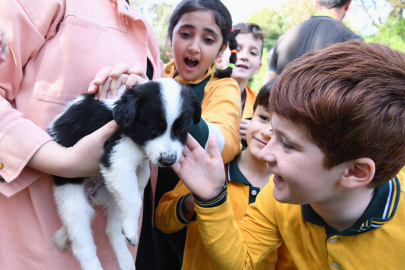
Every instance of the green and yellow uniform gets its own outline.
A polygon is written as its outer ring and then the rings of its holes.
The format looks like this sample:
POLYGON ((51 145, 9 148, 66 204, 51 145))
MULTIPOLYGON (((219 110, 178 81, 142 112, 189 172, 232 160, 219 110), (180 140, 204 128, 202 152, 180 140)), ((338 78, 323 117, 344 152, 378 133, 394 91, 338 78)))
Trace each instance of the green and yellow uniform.
MULTIPOLYGON (((195 215, 191 212, 187 217, 182 210, 184 200, 190 192, 181 181, 174 190, 165 194, 159 203, 156 213, 156 223, 161 230, 167 233, 176 232, 187 226, 187 235, 184 253, 182 269, 187 270, 216 270, 215 264, 209 256, 202 241, 198 228, 195 215)), ((260 191, 260 188, 252 186, 240 170, 238 166, 236 158, 225 166, 226 174, 230 199, 232 202, 232 210, 236 222, 243 218, 245 211, 249 204, 255 202, 256 198, 260 191)), ((255 270, 275 269, 278 258, 278 253, 276 249, 270 254, 260 263, 256 266, 255 270)), ((284 253, 282 256, 284 265, 288 264, 292 265, 291 258, 286 249, 282 249, 284 253)))
MULTIPOLYGON (((245 89, 245 90, 241 97, 242 111, 242 119, 244 119, 251 120, 253 116, 254 113, 253 108, 258 92, 254 90, 253 90, 247 85, 246 84, 245 89)), ((242 139, 242 144, 243 148, 247 148, 247 143, 246 141, 242 139)))
POLYGON ((405 174, 400 172, 395 178, 375 189, 374 196, 364 213, 352 227, 342 232, 338 232, 326 224, 310 205, 297 205, 278 203, 273 196, 273 185, 272 181, 261 191, 255 203, 249 206, 242 221, 236 222, 233 216, 233 203, 230 192, 225 186, 222 193, 208 203, 196 198, 194 207, 198 217, 197 223, 201 237, 207 251, 215 261, 216 269, 252 269, 276 247, 283 240, 294 262, 298 269, 343 269, 347 270, 370 269, 403 269, 405 258, 405 236, 402 223, 405 219, 405 211, 404 186, 405 174))

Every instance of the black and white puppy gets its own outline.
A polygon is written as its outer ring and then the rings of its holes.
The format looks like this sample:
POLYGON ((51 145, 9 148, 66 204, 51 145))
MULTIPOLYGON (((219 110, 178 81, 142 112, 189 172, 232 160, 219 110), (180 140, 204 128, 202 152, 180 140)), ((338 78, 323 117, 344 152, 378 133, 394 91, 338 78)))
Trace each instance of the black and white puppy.
POLYGON ((117 258, 121 270, 135 269, 134 261, 127 247, 126 242, 133 246, 138 242, 138 225, 144 189, 150 176, 149 161, 158 166, 171 166, 179 160, 186 141, 190 122, 199 123, 201 115, 201 107, 193 91, 188 86, 179 84, 175 79, 165 78, 138 85, 128 89, 116 99, 108 99, 101 101, 94 100, 94 95, 84 94, 69 103, 63 112, 57 116, 49 126, 48 131, 58 144, 70 148, 82 138, 98 129, 113 119, 117 122, 120 130, 104 144, 105 152, 100 163, 100 170, 103 177, 79 178, 66 178, 54 176, 54 193, 59 215, 64 225, 55 234, 55 242, 60 249, 68 248, 68 240, 70 240, 72 251, 84 270, 98 270, 102 268, 96 253, 96 248, 92 237, 91 220, 94 214, 92 203, 105 207, 108 217, 106 232, 117 258))

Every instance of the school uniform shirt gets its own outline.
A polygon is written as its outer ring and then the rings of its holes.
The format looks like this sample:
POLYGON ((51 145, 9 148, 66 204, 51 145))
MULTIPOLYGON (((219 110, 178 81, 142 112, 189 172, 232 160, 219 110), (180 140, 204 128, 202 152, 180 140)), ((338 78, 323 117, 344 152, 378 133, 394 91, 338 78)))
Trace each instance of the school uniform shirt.
MULTIPOLYGON (((246 119, 251 120, 254 114, 253 107, 254 104, 258 93, 257 91, 253 90, 247 85, 246 84, 245 90, 241 97, 242 111, 242 119, 246 119)), ((247 149, 247 144, 246 140, 241 139, 243 149, 247 149)))
MULTIPOLYGON (((159 203, 156 214, 156 224, 163 232, 170 233, 175 232, 188 225, 186 242, 183 259, 183 265, 182 269, 187 270, 202 269, 207 270, 211 269, 216 270, 215 264, 209 256, 201 239, 195 214, 191 213, 186 216, 183 212, 182 208, 186 197, 190 192, 181 181, 174 190, 165 194, 159 203)), ((232 210, 235 221, 239 221, 243 218, 245 211, 249 204, 255 202, 256 198, 260 191, 260 188, 252 186, 240 170, 237 163, 237 156, 236 158, 225 166, 226 174, 226 180, 228 184, 229 195, 231 200, 232 210)), ((276 249, 270 254, 260 263, 256 266, 255 270, 275 269, 278 258, 278 253, 276 249)), ((284 261, 284 265, 292 264, 287 251, 284 261)))
POLYGON ((216 269, 253 269, 264 258, 283 240, 295 264, 298 269, 343 269, 347 270, 368 269, 404 269, 405 261, 405 236, 403 232, 405 216, 404 184, 405 174, 401 172, 394 178, 375 189, 375 195, 364 213, 352 227, 342 232, 338 232, 326 224, 310 205, 295 205, 279 203, 274 199, 273 194, 274 185, 271 181, 260 193, 255 203, 249 205, 244 218, 238 223, 234 220, 231 193, 224 187, 220 195, 209 202, 195 199, 194 209, 198 216, 197 223, 201 237, 207 251, 215 261, 216 269))
POLYGON ((259 92, 252 89, 247 85, 246 85, 244 93, 244 98, 243 96, 241 100, 242 106, 242 119, 252 119, 254 113, 253 108, 256 98, 259 92))
MULTIPOLYGON (((164 76, 163 63, 160 59, 158 42, 150 25, 123 0, 2 0, 0 6, 0 26, 5 32, 10 50, 10 55, 0 67, 0 158, 2 165, 0 171, 0 269, 8 270, 80 269, 79 263, 70 250, 60 251, 53 240, 53 235, 62 225, 57 212, 52 190, 53 180, 51 176, 26 166, 29 160, 42 145, 52 139, 45 131, 50 121, 63 110, 65 104, 80 94, 86 93, 89 85, 98 71, 107 66, 113 66, 123 61, 132 66, 142 66, 146 71, 148 60, 153 70, 153 78, 157 79, 164 76)), ((96 213, 92 223, 93 236, 97 247, 97 254, 104 269, 119 269, 116 257, 105 233, 107 219, 99 208, 95 207, 96 213)), ((137 248, 129 247, 131 253, 135 256, 137 248)))

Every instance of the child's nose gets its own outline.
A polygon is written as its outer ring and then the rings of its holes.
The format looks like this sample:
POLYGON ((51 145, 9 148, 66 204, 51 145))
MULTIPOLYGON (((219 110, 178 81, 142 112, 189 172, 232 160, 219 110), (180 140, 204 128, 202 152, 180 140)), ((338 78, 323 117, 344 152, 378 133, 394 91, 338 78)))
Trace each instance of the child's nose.
POLYGON ((191 43, 189 47, 187 48, 193 53, 199 53, 200 51, 199 42, 197 38, 194 38, 191 43))
POLYGON ((247 60, 247 55, 246 50, 240 50, 237 55, 238 56, 238 60, 239 59, 247 60))
POLYGON ((269 138, 270 139, 272 135, 271 127, 267 127, 261 130, 262 135, 266 138, 269 138))
POLYGON ((276 157, 273 152, 273 142, 274 141, 270 140, 265 147, 261 150, 259 154, 259 158, 263 161, 267 162, 268 163, 272 163, 276 162, 276 157))

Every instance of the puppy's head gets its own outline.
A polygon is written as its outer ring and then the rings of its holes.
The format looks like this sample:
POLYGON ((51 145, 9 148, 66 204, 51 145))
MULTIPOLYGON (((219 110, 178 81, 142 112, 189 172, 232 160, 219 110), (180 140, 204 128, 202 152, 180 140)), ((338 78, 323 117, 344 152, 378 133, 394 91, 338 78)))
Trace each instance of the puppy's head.
POLYGON ((152 163, 158 166, 170 166, 176 163, 179 159, 186 141, 191 120, 196 124, 200 121, 201 115, 201 107, 192 89, 186 85, 182 85, 173 79, 169 78, 165 78, 138 85, 128 89, 117 102, 113 110, 113 116, 117 123, 122 133, 144 148, 147 156, 152 163))

